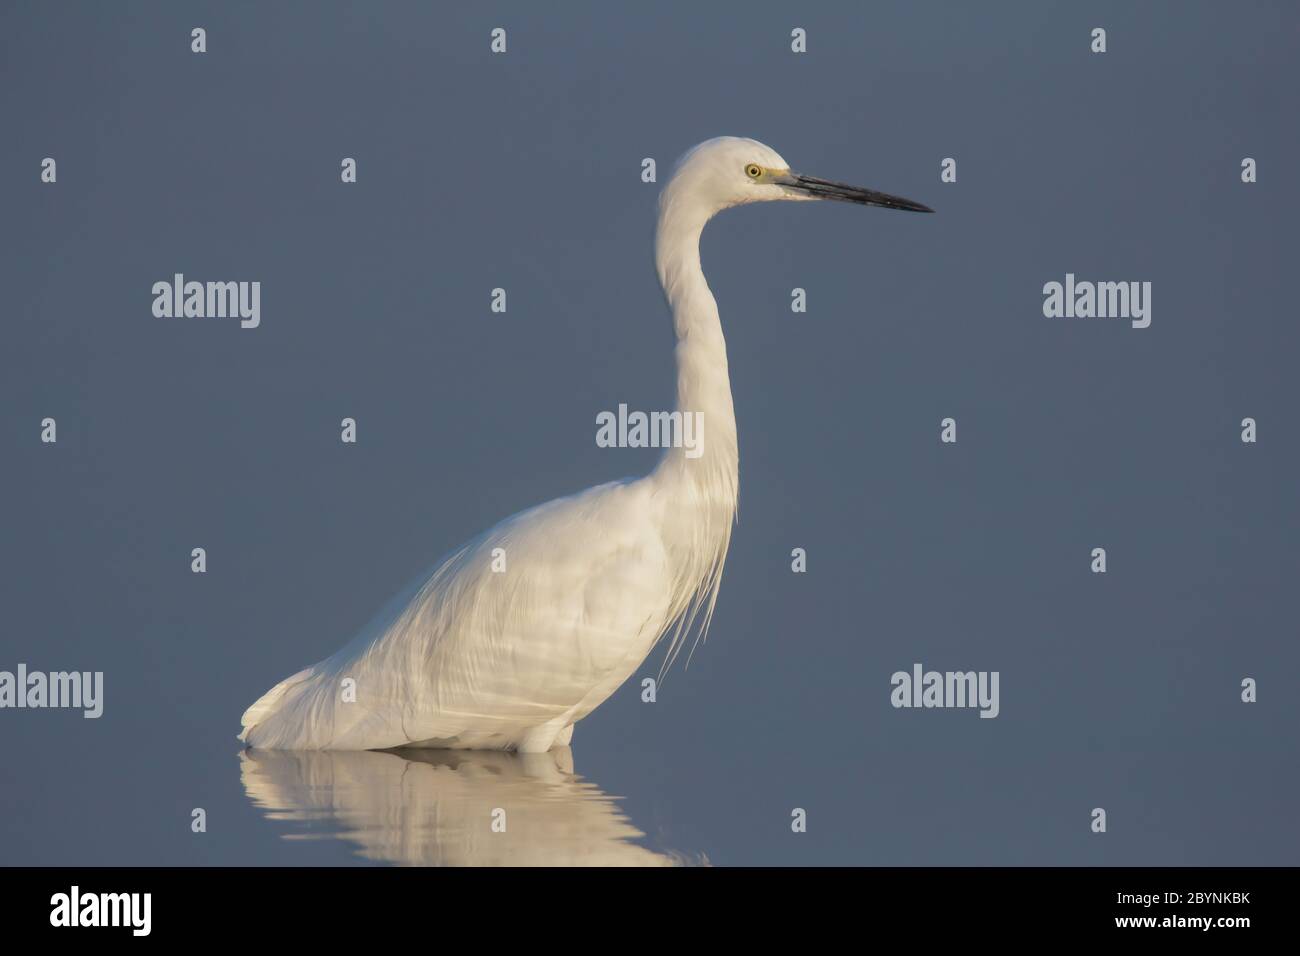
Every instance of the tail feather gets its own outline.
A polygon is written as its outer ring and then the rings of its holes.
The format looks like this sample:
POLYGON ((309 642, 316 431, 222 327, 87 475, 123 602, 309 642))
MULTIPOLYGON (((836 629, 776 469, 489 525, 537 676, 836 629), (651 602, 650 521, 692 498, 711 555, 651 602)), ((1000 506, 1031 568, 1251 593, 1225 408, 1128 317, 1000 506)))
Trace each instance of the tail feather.
POLYGON ((311 677, 315 667, 308 667, 278 683, 264 694, 245 711, 241 718, 242 730, 237 739, 247 742, 249 734, 256 725, 274 713, 285 694, 291 689, 311 677))

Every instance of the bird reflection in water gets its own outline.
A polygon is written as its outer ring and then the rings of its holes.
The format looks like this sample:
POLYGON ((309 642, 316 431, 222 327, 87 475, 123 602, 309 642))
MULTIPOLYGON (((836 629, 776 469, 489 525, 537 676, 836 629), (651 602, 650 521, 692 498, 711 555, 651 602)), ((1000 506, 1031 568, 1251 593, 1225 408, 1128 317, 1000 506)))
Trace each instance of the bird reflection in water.
POLYGON ((575 774, 571 749, 561 746, 542 754, 436 750, 342 751, 288 751, 244 750, 240 755, 242 782, 249 799, 272 819, 295 822, 301 829, 288 837, 332 836, 355 843, 365 859, 404 865, 492 865, 659 866, 698 863, 679 854, 655 852, 635 842, 645 836, 621 812, 615 799, 575 774))

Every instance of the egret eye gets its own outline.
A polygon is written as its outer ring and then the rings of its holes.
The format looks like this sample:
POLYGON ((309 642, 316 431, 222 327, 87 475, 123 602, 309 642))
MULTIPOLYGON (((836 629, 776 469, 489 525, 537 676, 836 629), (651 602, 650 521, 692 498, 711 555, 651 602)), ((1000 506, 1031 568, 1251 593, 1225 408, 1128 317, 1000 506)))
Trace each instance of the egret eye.
POLYGON ((757 164, 750 163, 745 168, 745 173, 749 178, 757 180, 762 175, 762 168, 757 164))

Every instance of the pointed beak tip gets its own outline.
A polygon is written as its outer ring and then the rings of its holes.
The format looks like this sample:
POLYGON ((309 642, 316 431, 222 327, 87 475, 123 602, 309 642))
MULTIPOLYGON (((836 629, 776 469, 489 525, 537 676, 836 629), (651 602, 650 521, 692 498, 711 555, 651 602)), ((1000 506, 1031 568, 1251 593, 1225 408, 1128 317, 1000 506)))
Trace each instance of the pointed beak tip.
POLYGON ((891 208, 903 211, 932 214, 936 211, 934 209, 924 204, 910 200, 900 200, 897 204, 885 206, 891 208))

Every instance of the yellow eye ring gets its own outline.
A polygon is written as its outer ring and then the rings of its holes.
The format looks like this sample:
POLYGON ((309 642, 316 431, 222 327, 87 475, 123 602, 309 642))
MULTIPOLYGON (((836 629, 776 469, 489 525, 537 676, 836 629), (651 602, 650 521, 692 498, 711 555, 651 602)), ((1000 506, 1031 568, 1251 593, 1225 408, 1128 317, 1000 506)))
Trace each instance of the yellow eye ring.
POLYGON ((756 180, 761 177, 763 170, 758 164, 750 163, 745 168, 745 172, 748 177, 756 180))

